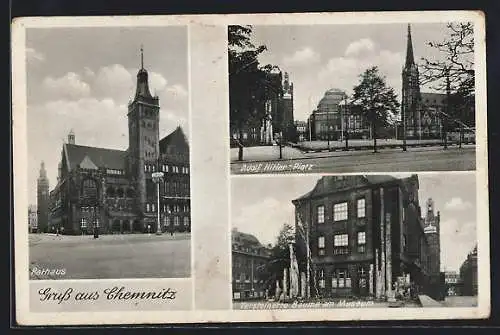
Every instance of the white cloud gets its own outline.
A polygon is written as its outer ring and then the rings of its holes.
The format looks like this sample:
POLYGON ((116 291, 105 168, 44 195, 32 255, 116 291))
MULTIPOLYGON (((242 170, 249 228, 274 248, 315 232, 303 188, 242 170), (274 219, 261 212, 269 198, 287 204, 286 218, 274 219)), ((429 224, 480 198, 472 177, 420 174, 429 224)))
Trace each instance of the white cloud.
POLYGON ((351 92, 353 87, 359 83, 359 75, 367 69, 373 66, 377 66, 381 75, 386 77, 387 84, 395 89, 396 95, 400 91, 401 83, 401 75, 402 57, 400 53, 396 53, 386 50, 382 50, 374 54, 369 58, 343 57, 336 57, 329 60, 326 65, 318 74, 319 84, 325 84, 324 91, 330 88, 337 88, 351 92))
POLYGON ((305 66, 314 63, 318 62, 320 59, 320 55, 311 48, 309 47, 305 47, 299 50, 298 50, 291 56, 284 58, 284 65, 288 67, 299 66, 305 66))
POLYGON ((465 202, 459 197, 452 197, 445 205, 445 209, 454 210, 463 210, 468 209, 472 207, 472 204, 469 202, 465 201, 465 202))
POLYGON ((238 216, 232 221, 232 226, 242 232, 253 234, 258 238, 260 242, 264 244, 275 243, 280 230, 285 222, 293 226, 295 223, 290 221, 290 213, 292 213, 292 219, 294 211, 293 206, 290 202, 283 203, 272 197, 267 197, 260 202, 248 205, 242 208, 238 216))
POLYGON ((375 48, 375 44, 372 40, 367 38, 364 38, 350 43, 346 49, 345 54, 347 56, 354 56, 354 57, 373 52, 375 48))
POLYGON ((59 78, 46 77, 43 81, 42 85, 47 92, 52 95, 62 98, 78 99, 79 98, 89 96, 90 92, 90 86, 83 80, 79 74, 72 72, 70 72, 65 75, 59 78))
POLYGON ((119 101, 127 101, 132 96, 135 83, 132 75, 122 64, 114 64, 109 66, 105 66, 98 69, 94 80, 92 84, 92 90, 95 95, 99 97, 109 97, 119 101))
POLYGON ((442 269, 446 268, 446 270, 454 271, 458 271, 460 266, 465 259, 467 255, 472 249, 477 242, 476 227, 476 223, 472 221, 462 221, 452 218, 441 222, 440 223, 441 260, 442 269))
POLYGON ((40 52, 39 52, 33 48, 26 48, 26 55, 28 62, 41 62, 45 61, 45 56, 40 52))

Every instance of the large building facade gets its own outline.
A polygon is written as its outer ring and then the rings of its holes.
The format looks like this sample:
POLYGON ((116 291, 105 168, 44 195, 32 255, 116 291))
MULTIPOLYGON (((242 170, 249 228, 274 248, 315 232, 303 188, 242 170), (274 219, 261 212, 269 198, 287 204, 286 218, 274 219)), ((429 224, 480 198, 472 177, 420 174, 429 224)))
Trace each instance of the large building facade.
POLYGON ((40 166, 39 176, 37 180, 37 232, 47 232, 49 228, 49 215, 50 217, 49 208, 49 180, 48 180, 44 162, 41 162, 41 168, 40 166))
POLYGON ((345 92, 339 89, 333 88, 326 91, 316 108, 310 116, 308 122, 311 128, 311 137, 315 140, 343 140, 347 135, 350 138, 368 138, 370 134, 370 128, 366 119, 362 115, 347 104, 347 96, 345 92))
POLYGON ((68 142, 63 145, 59 167, 57 184, 50 194, 50 224, 52 230, 60 230, 67 234, 84 234, 97 228, 100 233, 156 232, 158 228, 157 219, 157 210, 161 215, 161 231, 190 231, 190 187, 189 146, 185 135, 180 127, 164 138, 159 138, 159 126, 160 110, 158 97, 151 95, 148 85, 148 73, 142 66, 137 75, 137 84, 135 96, 128 106, 128 116, 129 143, 127 151, 77 145, 73 131, 68 134, 68 142), (160 181, 160 208, 157 208, 157 187, 151 174, 162 171, 165 177, 160 181))
POLYGON ((475 246, 473 250, 468 254, 466 260, 462 264, 460 268, 461 294, 467 296, 476 296, 478 293, 478 280, 477 257, 477 246, 475 246))
POLYGON ((262 245, 255 236, 232 229, 232 291, 234 300, 261 299, 265 297, 266 284, 263 276, 264 270, 270 257, 270 249, 262 245))
POLYGON ((38 230, 38 221, 37 223, 38 217, 37 210, 35 205, 30 205, 28 208, 28 229, 29 233, 36 233, 38 230))
POLYGON ((311 296, 335 297, 348 296, 368 296, 383 298, 393 291, 397 282, 409 282, 415 292, 424 292, 435 297, 430 286, 431 279, 435 274, 438 255, 432 251, 430 235, 425 232, 426 226, 422 220, 418 194, 419 183, 417 175, 407 178, 399 179, 389 176, 323 176, 310 192, 294 201, 296 216, 297 246, 304 255, 310 254, 310 259, 303 259, 298 263, 302 271, 310 273, 308 291, 311 296))

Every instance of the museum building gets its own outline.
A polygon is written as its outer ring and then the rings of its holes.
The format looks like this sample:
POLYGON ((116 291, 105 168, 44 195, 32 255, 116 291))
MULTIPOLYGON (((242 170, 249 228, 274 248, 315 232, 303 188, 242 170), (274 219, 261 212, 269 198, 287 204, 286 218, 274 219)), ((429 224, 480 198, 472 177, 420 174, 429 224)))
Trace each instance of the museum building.
POLYGON ((435 214, 432 200, 428 201, 426 220, 422 218, 418 195, 419 182, 417 175, 401 179, 384 175, 378 176, 325 176, 319 179, 315 187, 308 193, 292 201, 295 207, 298 254, 311 256, 299 260, 300 271, 310 272, 308 290, 310 295, 324 297, 368 296, 383 298, 393 290, 397 282, 406 282, 416 290, 437 298, 439 292, 433 286, 434 278, 440 278, 439 267, 439 213, 435 214))

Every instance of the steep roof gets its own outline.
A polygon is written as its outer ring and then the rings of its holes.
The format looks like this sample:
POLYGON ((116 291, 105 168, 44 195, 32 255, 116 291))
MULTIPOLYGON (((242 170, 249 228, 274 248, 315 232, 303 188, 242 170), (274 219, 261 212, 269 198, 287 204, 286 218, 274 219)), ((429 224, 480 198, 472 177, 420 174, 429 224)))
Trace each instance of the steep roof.
POLYGON ((159 143, 160 147, 161 148, 170 144, 174 143, 184 142, 187 146, 187 140, 185 135, 181 127, 179 125, 177 128, 168 135, 161 139, 159 143))
POLYGON ((430 93, 422 92, 421 95, 421 100, 423 104, 428 105, 445 105, 446 103, 446 94, 438 93, 430 93))
MULTIPOLYGON (((299 200, 305 199, 322 194, 331 192, 335 186, 336 181, 337 183, 338 177, 336 176, 322 176, 317 182, 313 189, 307 193, 294 200, 294 201, 299 200)), ((376 185, 380 184, 399 180, 400 179, 387 175, 367 175, 363 176, 346 176, 343 178, 357 178, 361 177, 362 179, 361 183, 365 183, 368 185, 376 185)))
POLYGON ((71 144, 65 144, 65 150, 67 157, 68 169, 73 169, 84 161, 87 166, 91 162, 99 168, 117 169, 121 170, 125 168, 126 151, 111 149, 94 147, 71 144))

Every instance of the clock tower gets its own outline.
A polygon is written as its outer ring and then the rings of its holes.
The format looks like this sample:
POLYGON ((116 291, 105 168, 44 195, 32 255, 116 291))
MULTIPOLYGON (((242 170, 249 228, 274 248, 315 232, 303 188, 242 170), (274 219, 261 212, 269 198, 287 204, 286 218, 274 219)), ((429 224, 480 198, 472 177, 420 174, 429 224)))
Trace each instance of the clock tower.
POLYGON ((129 145, 128 152, 128 171, 137 194, 137 201, 136 205, 141 217, 144 217, 146 204, 156 203, 156 196, 154 184, 151 177, 151 173, 156 171, 158 166, 159 148, 159 100, 157 96, 152 96, 149 89, 148 80, 148 72, 144 69, 143 60, 143 50, 141 46, 141 67, 137 75, 136 93, 134 99, 129 103, 128 108, 129 145))

